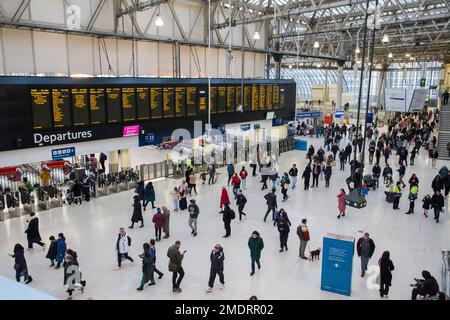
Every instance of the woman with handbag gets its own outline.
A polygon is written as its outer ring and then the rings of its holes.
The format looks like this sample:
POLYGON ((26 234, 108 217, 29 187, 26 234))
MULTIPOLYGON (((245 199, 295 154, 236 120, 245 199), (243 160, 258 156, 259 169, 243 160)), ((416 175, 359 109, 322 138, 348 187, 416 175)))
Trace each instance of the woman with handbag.
POLYGON ((378 264, 380 268, 380 290, 379 288, 380 293, 380 297, 384 297, 388 298, 389 288, 391 286, 392 278, 392 273, 390 273, 394 270, 394 266, 393 263, 390 259, 390 255, 389 251, 384 251, 381 258, 379 259, 378 264))
POLYGON ((26 261, 24 255, 24 248, 21 244, 17 243, 14 247, 14 249, 13 254, 9 254, 10 257, 14 258, 14 267, 16 274, 16 278, 17 282, 20 282, 20 279, 23 275, 25 282, 25 284, 29 284, 33 279, 32 278, 28 273, 28 270, 26 261))

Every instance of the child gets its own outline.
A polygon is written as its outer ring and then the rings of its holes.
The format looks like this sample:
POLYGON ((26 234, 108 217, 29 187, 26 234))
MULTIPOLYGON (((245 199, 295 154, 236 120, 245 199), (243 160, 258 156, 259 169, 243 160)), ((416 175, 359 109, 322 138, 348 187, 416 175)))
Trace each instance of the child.
POLYGON ((50 259, 51 263, 50 267, 53 267, 54 265, 54 260, 56 259, 57 251, 57 247, 56 240, 54 236, 50 236, 49 239, 51 243, 47 254, 45 258, 50 259))
POLYGON ((203 171, 200 175, 200 177, 202 181, 202 185, 204 185, 206 181, 207 172, 205 171, 204 173, 203 171))
POLYGON ((424 216, 427 217, 428 217, 428 210, 430 209, 431 203, 431 196, 429 195, 427 195, 423 198, 422 203, 423 201, 424 216))

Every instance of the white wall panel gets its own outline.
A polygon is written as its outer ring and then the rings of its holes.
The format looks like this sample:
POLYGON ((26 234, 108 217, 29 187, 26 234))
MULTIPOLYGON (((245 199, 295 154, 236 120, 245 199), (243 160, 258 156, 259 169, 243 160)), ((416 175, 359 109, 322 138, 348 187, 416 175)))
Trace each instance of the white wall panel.
MULTIPOLYGON (((221 77, 227 77, 226 72, 226 65, 227 61, 226 57, 227 53, 227 50, 221 49, 219 49, 218 52, 218 76, 221 77)), ((234 64, 234 61, 233 62, 234 64)))
POLYGON ((94 58, 95 70, 97 75, 101 74, 106 75, 108 74, 108 64, 107 57, 109 58, 109 62, 111 66, 112 72, 109 73, 112 75, 116 75, 118 70, 117 66, 116 39, 104 39, 100 39, 100 55, 99 52, 99 41, 95 38, 94 45, 94 53, 95 51, 94 58), (105 51, 102 44, 103 40, 105 44, 106 49, 105 51))
MULTIPOLYGON (((64 2, 60 0, 47 0, 43 1, 31 1, 29 6, 31 15, 31 20, 36 21, 54 23, 61 24, 65 24, 65 11, 64 2)), ((21 3, 18 0, 17 3, 21 3)))
MULTIPOLYGON (((189 36, 190 26, 190 15, 189 13, 190 7, 188 4, 175 2, 174 4, 174 8, 181 25, 182 28, 187 38, 188 34, 189 36)), ((178 39, 183 39, 174 19, 174 37, 178 39)))
POLYGON ((4 58, 3 51, 4 50, 3 45, 3 40, 2 29, 0 29, 0 74, 5 74, 4 62, 4 58))
POLYGON ((16 11, 19 6, 21 2, 22 1, 12 0, 1 0, 0 3, 0 8, 5 15, 5 16, 10 17, 12 17, 16 11))
POLYGON ((138 72, 139 75, 156 76, 158 75, 158 51, 157 44, 153 42, 137 42, 137 50, 138 72))
POLYGON ((4 52, 4 56, 6 68, 5 73, 34 73, 34 68, 32 44, 32 35, 30 31, 13 29, 6 29, 2 29, 4 52))
POLYGON ((165 26, 161 27, 157 27, 157 35, 161 35, 161 36, 173 38, 174 36, 174 27, 175 23, 171 13, 170 10, 167 5, 161 5, 160 8, 160 15, 163 20, 165 26))
POLYGON ((201 41, 205 40, 204 39, 204 32, 205 28, 203 27, 204 25, 205 16, 204 16, 206 11, 202 9, 202 12, 198 18, 197 22, 195 25, 195 21, 200 10, 201 10, 202 6, 195 5, 191 5, 190 8, 190 26, 188 34, 192 28, 191 39, 201 41))
MULTIPOLYGON (((117 40, 118 56, 118 75, 132 75, 133 73, 132 56, 132 42, 127 40, 117 40)), ((135 61, 136 59, 136 52, 135 53, 135 61)), ((135 49, 136 50, 136 46, 135 49)))
POLYGON ((89 74, 94 75, 94 61, 93 52, 97 55, 97 51, 93 50, 93 43, 92 38, 80 36, 68 35, 68 44, 69 66, 69 70, 71 74, 89 74))
POLYGON ((254 71, 255 69, 254 76, 255 77, 264 78, 265 76, 266 55, 267 54, 259 53, 255 53, 255 66, 254 71))
MULTIPOLYGON (((92 1, 95 6, 97 2, 97 0, 93 1, 94 0, 71 0, 67 3, 72 6, 78 6, 80 10, 79 23, 82 27, 86 27, 88 24, 93 11, 95 8, 92 9, 91 4, 92 1)), ((67 4, 65 7, 65 20, 67 24, 68 13, 67 15, 67 4)))
POLYGON ((166 77, 168 76, 171 77, 173 76, 173 71, 172 50, 172 46, 167 44, 159 44, 159 72, 160 72, 159 76, 166 77))
POLYGON ((42 32, 33 31, 34 51, 35 55, 36 73, 68 73, 67 62, 66 35, 62 34, 42 32))
MULTIPOLYGON (((93 29, 104 30, 114 30, 114 2, 110 0, 106 0, 104 4, 101 11, 100 12, 94 25, 93 24, 93 29)), ((92 3, 91 14, 93 13, 97 5, 100 0, 92 0, 92 3)))
POLYGON ((245 55, 244 73, 244 77, 247 78, 254 77, 255 55, 255 53, 247 52, 245 55))
POLYGON ((181 46, 180 49, 180 65, 181 76, 184 77, 191 77, 191 55, 189 46, 181 46))
POLYGON ((234 67, 233 76, 235 78, 240 78, 242 73, 241 67, 242 59, 242 52, 240 51, 233 51, 234 60, 233 67, 234 67))
POLYGON ((218 49, 215 49, 211 48, 209 58, 208 57, 208 49, 206 52, 206 62, 208 66, 208 70, 209 76, 213 77, 217 77, 218 75, 218 49), (209 64, 208 62, 209 60, 209 64))

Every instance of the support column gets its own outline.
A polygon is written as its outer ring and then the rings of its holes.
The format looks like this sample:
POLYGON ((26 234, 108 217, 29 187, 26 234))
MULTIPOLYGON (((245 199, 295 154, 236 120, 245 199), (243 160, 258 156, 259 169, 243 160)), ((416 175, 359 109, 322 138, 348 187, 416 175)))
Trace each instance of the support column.
POLYGON ((376 105, 377 107, 380 106, 381 101, 385 101, 381 98, 384 96, 384 90, 386 86, 386 81, 387 73, 389 68, 389 64, 385 63, 386 64, 382 64, 382 68, 378 84, 377 88, 376 97, 376 105))
POLYGON ((118 151, 112 151, 108 154, 109 172, 110 173, 117 173, 119 168, 119 163, 118 151))
POLYGON ((342 61, 338 61, 338 73, 337 86, 336 109, 342 109, 342 102, 343 82, 343 68, 344 62, 342 61))
POLYGON ((131 168, 131 163, 130 154, 128 149, 123 149, 125 150, 120 150, 120 170, 130 170, 131 168))

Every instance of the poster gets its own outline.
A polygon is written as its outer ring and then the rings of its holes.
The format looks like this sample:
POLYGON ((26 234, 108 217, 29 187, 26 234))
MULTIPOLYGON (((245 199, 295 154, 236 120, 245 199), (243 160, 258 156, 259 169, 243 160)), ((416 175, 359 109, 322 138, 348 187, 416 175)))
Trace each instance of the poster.
POLYGON ((349 296, 351 295, 351 289, 354 248, 354 238, 352 237, 328 233, 323 239, 322 275, 321 278, 321 290, 349 296))

